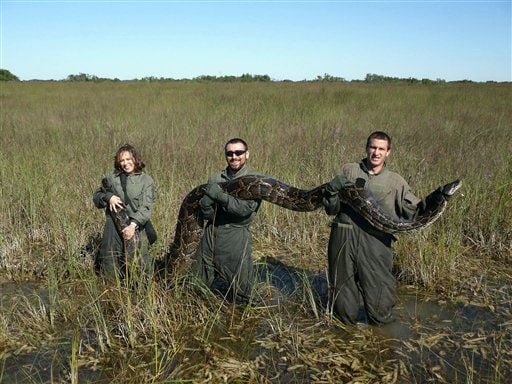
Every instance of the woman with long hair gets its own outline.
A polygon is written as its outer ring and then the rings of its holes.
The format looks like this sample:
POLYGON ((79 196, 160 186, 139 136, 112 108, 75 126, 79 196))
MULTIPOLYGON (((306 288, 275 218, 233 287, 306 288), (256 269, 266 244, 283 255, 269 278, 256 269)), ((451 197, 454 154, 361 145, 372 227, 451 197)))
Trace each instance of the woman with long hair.
POLYGON ((117 150, 114 160, 114 169, 107 174, 102 180, 102 185, 94 192, 93 201, 96 207, 105 210, 106 217, 101 246, 97 256, 97 266, 109 276, 125 278, 133 270, 141 269, 149 275, 153 270, 153 263, 149 253, 148 231, 146 231, 155 203, 155 186, 152 177, 144 171, 145 165, 138 151, 131 144, 125 144, 117 150), (125 218, 122 225, 119 220, 119 216, 125 218))

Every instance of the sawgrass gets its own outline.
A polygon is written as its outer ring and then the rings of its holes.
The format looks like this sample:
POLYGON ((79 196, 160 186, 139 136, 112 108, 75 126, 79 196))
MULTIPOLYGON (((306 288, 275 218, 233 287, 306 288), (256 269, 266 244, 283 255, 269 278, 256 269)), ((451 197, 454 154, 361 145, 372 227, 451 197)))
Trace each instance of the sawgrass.
MULTIPOLYGON (((133 282, 128 289, 120 282, 106 282, 94 273, 92 258, 103 227, 103 213, 92 206, 92 195, 105 172, 112 168, 115 150, 127 141, 138 147, 158 188, 158 200, 153 220, 160 238, 150 251, 156 259, 162 257, 173 238, 179 205, 188 191, 207 180, 211 173, 224 167, 223 143, 231 137, 243 137, 250 144, 251 164, 261 172, 306 190, 330 180, 345 162, 357 161, 364 156, 365 138, 374 130, 388 131, 395 140, 389 167, 403 175, 420 198, 441 185, 460 177, 464 184, 440 220, 424 231, 401 236, 395 247, 395 268, 398 279, 442 298, 485 306, 504 324, 510 321, 510 267, 512 243, 512 205, 509 192, 512 185, 511 92, 510 84, 490 84, 419 86, 347 84, 268 84, 118 83, 114 84, 10 83, 1 85, 0 135, 3 143, 0 153, 0 276, 3 281, 39 280, 41 288, 36 300, 16 297, 17 309, 0 313, 0 342, 1 378, 10 372, 4 365, 20 356, 65 345, 70 351, 51 380, 77 382, 83 377, 102 382, 252 382, 422 382, 428 379, 440 382, 508 382, 512 358, 510 333, 504 325, 495 329, 455 334, 434 332, 434 342, 426 330, 419 330, 420 337, 397 347, 368 328, 348 328, 334 320, 316 299, 312 278, 325 276, 329 218, 323 212, 297 213, 264 203, 252 228, 255 259, 262 265, 273 259, 292 269, 296 279, 294 292, 277 293, 269 276, 257 285, 253 294, 257 306, 233 307, 199 285, 175 276, 172 284, 133 282), (457 351, 461 363, 451 377, 449 365, 435 345, 457 351), (482 379, 478 361, 484 360, 494 367, 482 379), (418 361, 396 356, 397 349, 421 360, 421 369, 416 369, 418 361)), ((42 375, 27 381, 44 382, 42 375)))

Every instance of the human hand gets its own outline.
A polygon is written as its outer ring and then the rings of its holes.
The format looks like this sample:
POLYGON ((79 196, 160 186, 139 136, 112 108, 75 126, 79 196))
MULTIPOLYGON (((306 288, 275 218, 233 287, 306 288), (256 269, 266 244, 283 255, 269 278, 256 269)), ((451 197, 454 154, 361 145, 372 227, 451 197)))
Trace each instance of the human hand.
POLYGON ((427 196, 426 201, 427 206, 433 205, 437 205, 441 204, 444 200, 448 200, 446 196, 444 195, 442 187, 439 187, 427 196))
POLYGON ((348 186, 353 184, 343 175, 337 175, 333 180, 328 183, 328 187, 333 191, 339 191, 348 186))
POLYGON ((219 184, 215 183, 209 183, 206 188, 205 192, 207 196, 214 200, 219 200, 219 197, 224 193, 219 184))
POLYGON ((136 226, 132 224, 131 224, 124 228, 122 232, 123 238, 125 240, 130 240, 134 236, 136 228, 136 226))
POLYGON ((201 207, 208 207, 212 206, 215 202, 211 197, 206 194, 204 194, 202 198, 201 198, 199 202, 201 207))
POLYGON ((109 207, 111 211, 115 212, 124 208, 124 204, 120 197, 113 195, 109 200, 109 207))

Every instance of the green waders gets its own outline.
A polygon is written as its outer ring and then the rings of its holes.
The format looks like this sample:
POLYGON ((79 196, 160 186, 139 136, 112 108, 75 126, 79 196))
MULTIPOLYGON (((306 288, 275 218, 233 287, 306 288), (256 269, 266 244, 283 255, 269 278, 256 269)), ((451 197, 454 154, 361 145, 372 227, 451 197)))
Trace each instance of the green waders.
POLYGON ((358 318, 361 300, 371 323, 384 324, 393 321, 391 311, 396 302, 396 294, 395 279, 392 273, 393 257, 390 239, 380 239, 367 233, 356 225, 334 222, 332 226, 328 248, 329 281, 331 289, 330 299, 333 311, 342 321, 348 324, 354 324, 358 318))

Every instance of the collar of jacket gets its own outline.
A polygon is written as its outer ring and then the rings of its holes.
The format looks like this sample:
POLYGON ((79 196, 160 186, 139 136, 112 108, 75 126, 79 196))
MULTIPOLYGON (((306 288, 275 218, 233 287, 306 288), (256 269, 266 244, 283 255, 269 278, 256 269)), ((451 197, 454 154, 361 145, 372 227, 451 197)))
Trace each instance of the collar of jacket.
POLYGON ((223 178, 227 180, 231 180, 244 176, 248 175, 249 173, 252 169, 246 163, 242 168, 235 173, 231 175, 230 174, 230 168, 226 167, 221 176, 223 178))
POLYGON ((361 169, 368 175, 371 176, 376 176, 384 174, 385 174, 387 171, 388 173, 386 161, 381 171, 378 173, 370 174, 370 173, 366 165, 366 158, 365 158, 361 160, 359 164, 361 169))
MULTIPOLYGON (((126 174, 127 177, 138 175, 140 175, 144 172, 142 171, 137 171, 139 172, 135 172, 130 174, 126 174)), ((120 177, 120 175, 124 172, 119 172, 121 173, 115 174, 115 177, 120 177)))

